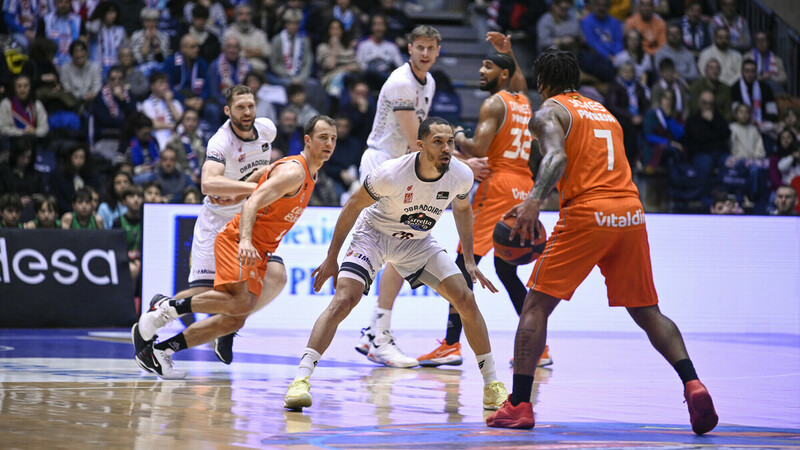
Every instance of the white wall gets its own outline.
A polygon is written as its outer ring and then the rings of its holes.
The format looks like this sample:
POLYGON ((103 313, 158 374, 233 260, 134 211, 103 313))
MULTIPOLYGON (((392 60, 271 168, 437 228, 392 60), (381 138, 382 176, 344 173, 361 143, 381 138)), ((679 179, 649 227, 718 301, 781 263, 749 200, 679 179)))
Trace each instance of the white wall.
MULTIPOLYGON (((655 281, 662 310, 675 321, 684 332, 731 332, 800 334, 800 218, 673 215, 650 214, 646 217, 655 281)), ((284 290, 272 304, 248 320, 247 328, 309 329, 331 298, 330 285, 320 294, 311 294, 310 272, 323 260, 338 214, 339 208, 308 208, 296 225, 285 237, 278 252, 284 259, 289 280, 284 290)), ((155 293, 172 293, 174 284, 176 217, 196 214, 200 207, 189 205, 149 205, 145 205, 143 304, 155 293)), ((623 308, 608 308, 604 280, 596 268, 578 289, 570 302, 562 302, 551 318, 549 329, 563 331, 632 331, 637 329, 623 308)), ((395 306, 391 324, 394 329, 444 329, 447 313, 446 302, 424 287, 412 292, 406 286, 395 306)), ((490 330, 514 331, 517 324, 516 314, 493 270, 492 258, 490 254, 482 260, 479 266, 502 291, 494 295, 476 286, 476 296, 490 330)), ((454 257, 458 238, 452 216, 448 210, 432 232, 454 257)), ((375 288, 341 325, 342 329, 359 329, 367 325, 369 315, 377 297, 375 288)), ((557 213, 543 213, 541 219, 549 233, 557 220, 557 213)), ((533 264, 518 268, 519 276, 526 282, 532 268, 533 264)))

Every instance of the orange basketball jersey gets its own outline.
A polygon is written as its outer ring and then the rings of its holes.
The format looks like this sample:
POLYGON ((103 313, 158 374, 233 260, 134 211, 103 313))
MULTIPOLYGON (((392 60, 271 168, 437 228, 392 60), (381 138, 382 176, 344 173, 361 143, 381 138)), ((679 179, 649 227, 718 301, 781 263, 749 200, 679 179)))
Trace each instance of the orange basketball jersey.
POLYGON ((492 172, 505 171, 510 171, 532 177, 528 163, 532 139, 528 126, 533 112, 527 97, 519 93, 511 93, 504 90, 496 93, 504 101, 506 112, 502 125, 497 131, 487 153, 489 167, 492 172))
POLYGON ((639 197, 638 189, 633 182, 623 143, 623 132, 617 120, 602 104, 573 92, 568 92, 550 98, 561 105, 570 113, 571 119, 569 128, 566 132, 565 149, 567 157, 567 167, 557 186, 562 208, 570 204, 600 198, 639 197))
MULTIPOLYGON (((275 251, 285 233, 289 231, 299 218, 308 204, 316 179, 311 176, 304 155, 295 155, 282 158, 271 165, 258 182, 259 187, 267 180, 271 171, 280 164, 301 164, 305 173, 305 179, 301 188, 296 194, 288 197, 283 197, 258 211, 252 234, 252 241, 255 248, 262 253, 275 251)), ((233 229, 238 237, 239 223, 241 214, 237 214, 228 225, 233 229)))

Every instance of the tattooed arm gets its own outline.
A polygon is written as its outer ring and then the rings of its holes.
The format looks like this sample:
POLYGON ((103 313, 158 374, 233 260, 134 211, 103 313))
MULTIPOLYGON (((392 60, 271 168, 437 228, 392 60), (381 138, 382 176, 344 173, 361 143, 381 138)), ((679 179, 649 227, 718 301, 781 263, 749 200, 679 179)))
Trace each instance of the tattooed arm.
POLYGON ((553 189, 565 170, 567 162, 565 147, 566 130, 569 125, 569 113, 562 107, 554 102, 546 101, 534 115, 530 123, 534 137, 538 140, 540 152, 543 156, 535 181, 535 185, 525 201, 511 209, 504 217, 516 216, 517 220, 509 235, 511 239, 519 232, 521 243, 528 236, 534 236, 541 205, 553 189))

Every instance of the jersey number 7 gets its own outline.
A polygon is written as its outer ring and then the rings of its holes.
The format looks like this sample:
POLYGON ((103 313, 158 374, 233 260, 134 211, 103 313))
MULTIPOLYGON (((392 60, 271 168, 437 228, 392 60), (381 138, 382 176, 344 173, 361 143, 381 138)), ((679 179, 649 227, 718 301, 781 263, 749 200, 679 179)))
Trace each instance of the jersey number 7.
POLYGON ((608 156, 608 164, 607 168, 609 171, 613 170, 614 162, 614 151, 611 130, 599 129, 594 129, 594 136, 601 139, 605 139, 607 144, 608 156))

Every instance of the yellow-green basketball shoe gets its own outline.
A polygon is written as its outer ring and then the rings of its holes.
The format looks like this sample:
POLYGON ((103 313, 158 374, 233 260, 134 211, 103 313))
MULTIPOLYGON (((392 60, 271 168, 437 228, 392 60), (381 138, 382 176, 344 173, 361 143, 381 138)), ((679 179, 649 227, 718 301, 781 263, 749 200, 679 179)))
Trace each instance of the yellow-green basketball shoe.
POLYGON ((290 384, 285 399, 285 403, 284 407, 291 410, 300 411, 305 407, 310 407, 312 404, 312 398, 310 394, 310 388, 309 377, 303 377, 305 378, 296 379, 290 384))
POLYGON ((484 386, 483 403, 483 408, 486 410, 496 410, 500 408, 509 395, 506 388, 502 382, 495 380, 484 386))

